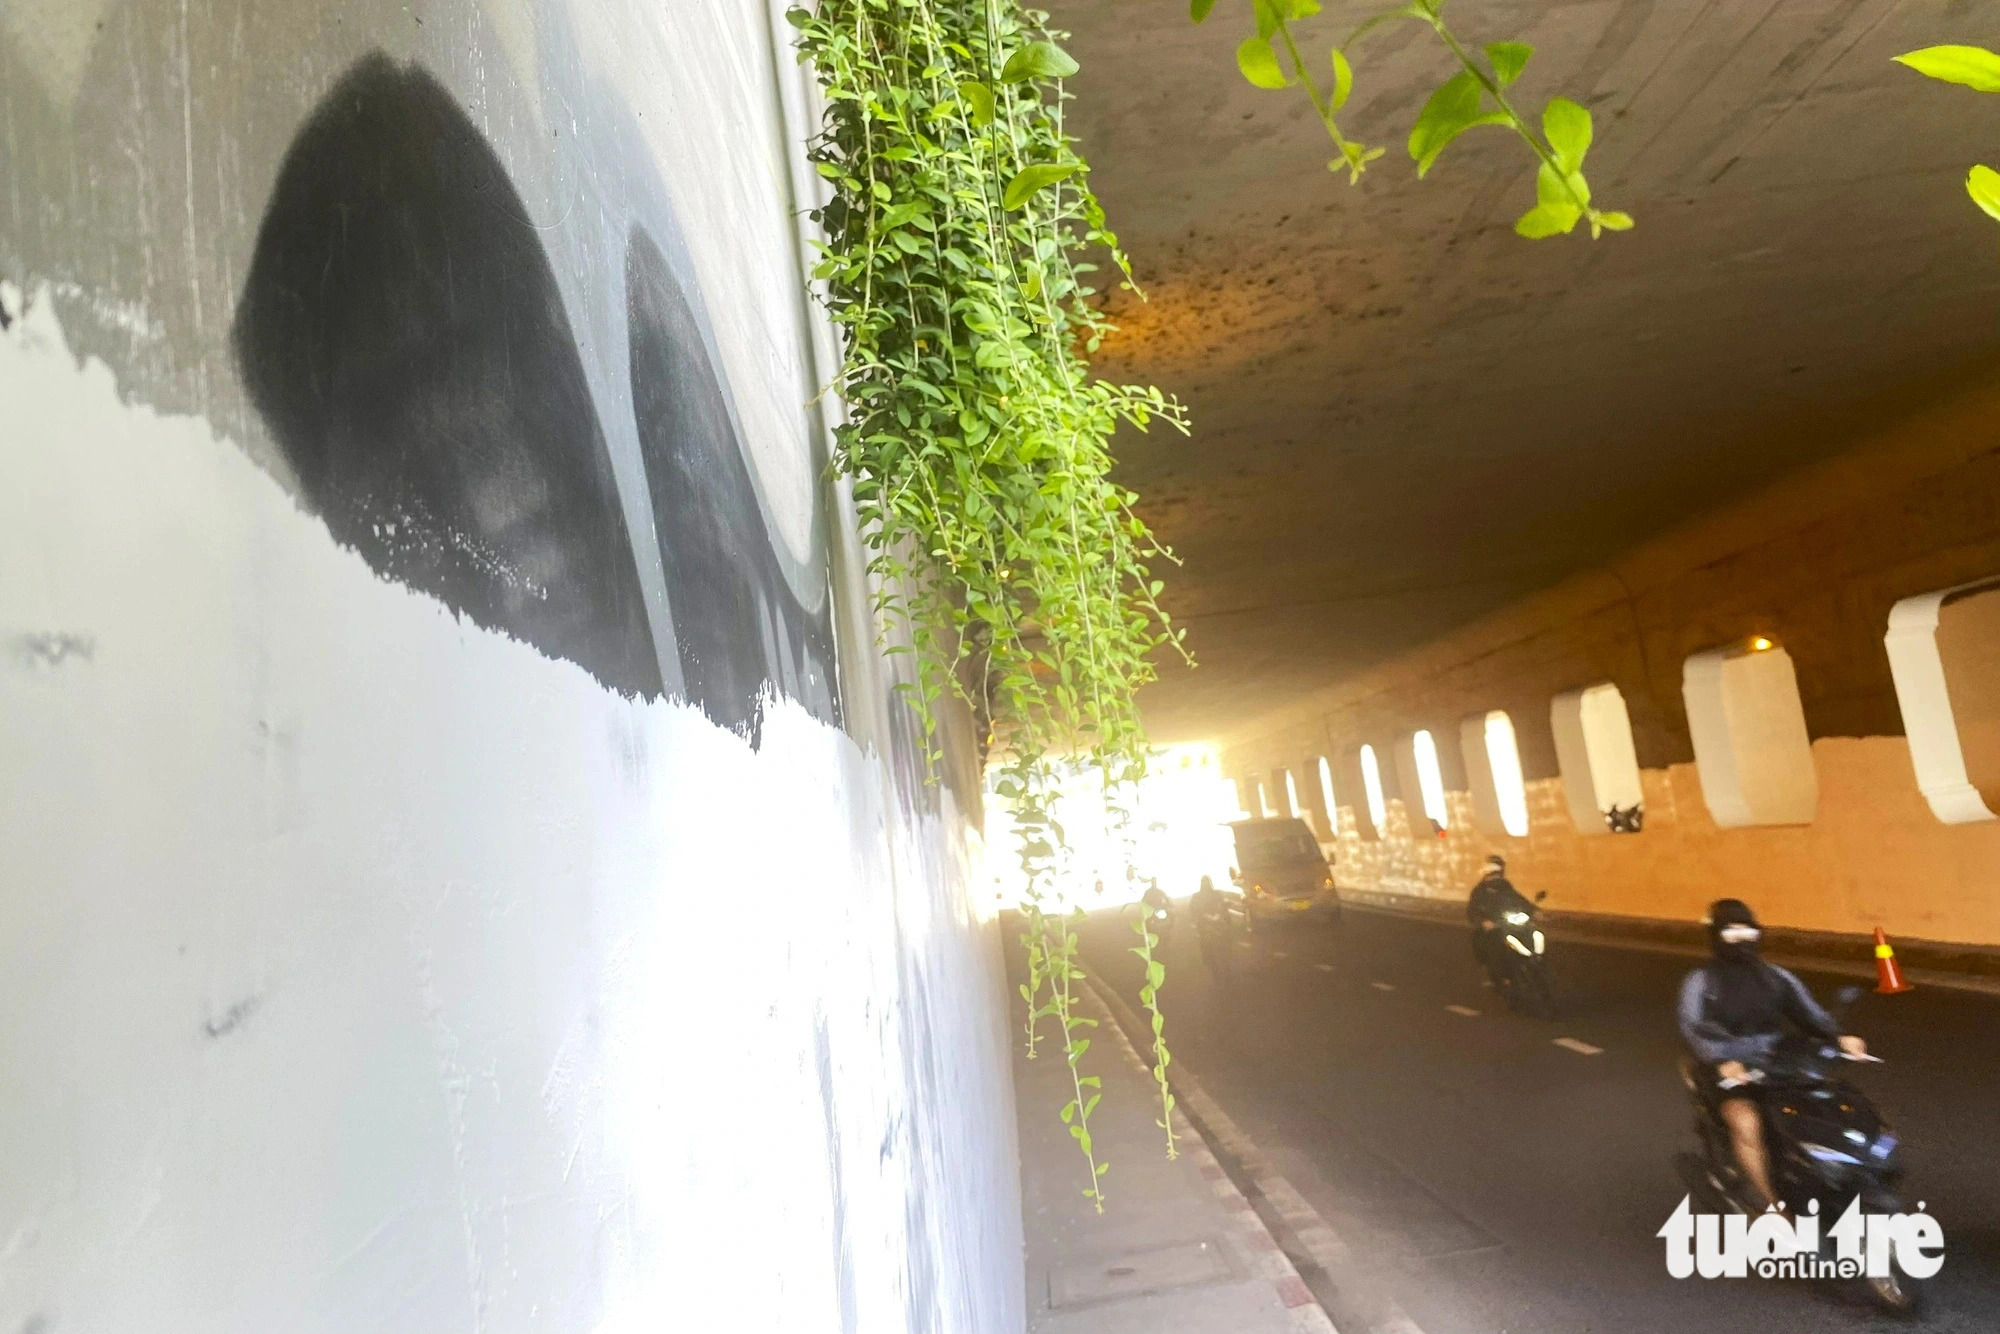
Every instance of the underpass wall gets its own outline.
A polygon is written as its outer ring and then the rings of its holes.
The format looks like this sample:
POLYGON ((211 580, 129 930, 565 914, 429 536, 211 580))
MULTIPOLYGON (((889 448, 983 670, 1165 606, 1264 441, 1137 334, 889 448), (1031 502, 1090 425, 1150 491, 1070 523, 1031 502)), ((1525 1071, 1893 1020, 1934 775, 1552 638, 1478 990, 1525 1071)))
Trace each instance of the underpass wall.
POLYGON ((969 893, 980 807, 969 718, 947 715, 935 782, 869 620, 870 593, 845 492, 823 482, 827 332, 806 304, 799 227, 806 98, 778 5, 587 2, 18 0, 0 9, 0 1069, 0 1328, 15 1331, 1015 1331, 1023 1326, 1020 1213, 997 925, 969 893))
POLYGON ((1321 755, 1334 769, 1339 831, 1331 840, 1343 886, 1461 899, 1491 852, 1505 856, 1517 885, 1550 891, 1550 907, 1641 917, 1691 918, 1723 894, 1748 898, 1771 923, 1823 931, 1891 933, 1942 941, 2000 944, 2000 821, 1942 824, 1919 793, 1882 641, 1890 608, 1901 598, 2000 574, 2000 398, 1984 370, 1934 382, 1879 401, 1860 417, 1849 453, 1641 546, 1611 566, 1576 578, 1354 680, 1333 685, 1237 732, 1224 753, 1229 772, 1314 771, 1321 755), (1820 794, 1810 824, 1720 829, 1703 799, 1680 684, 1688 655, 1757 634, 1775 639, 1794 659, 1820 794), (1646 802, 1640 834, 1580 833, 1567 806, 1548 710, 1557 693, 1606 681, 1618 685, 1629 711, 1646 802), (1460 719, 1503 708, 1517 732, 1531 820, 1524 838, 1475 829, 1459 742, 1460 719), (1423 727, 1436 737, 1450 798, 1445 832, 1437 835, 1388 761, 1397 740, 1423 727), (1355 752, 1365 742, 1382 758, 1389 813, 1380 832, 1366 819, 1355 752))

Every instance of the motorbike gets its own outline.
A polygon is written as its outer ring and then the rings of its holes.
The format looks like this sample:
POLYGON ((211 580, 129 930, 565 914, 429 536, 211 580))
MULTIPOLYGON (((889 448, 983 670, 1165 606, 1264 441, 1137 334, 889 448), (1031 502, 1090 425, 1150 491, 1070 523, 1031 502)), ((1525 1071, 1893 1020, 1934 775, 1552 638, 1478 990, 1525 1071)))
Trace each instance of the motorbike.
MULTIPOLYGON (((1537 914, 1532 910, 1515 909, 1502 913, 1495 927, 1500 942, 1495 950, 1495 984, 1507 1004, 1512 1008, 1535 1017, 1549 1019, 1556 1017, 1557 1006, 1553 983, 1548 966, 1546 937, 1537 924, 1537 914)), ((1536 896, 1537 904, 1547 897, 1545 892, 1536 896)))
MULTIPOLYGON (((1902 1213, 1903 1143, 1866 1095, 1835 1072, 1845 1063, 1882 1064, 1876 1056, 1851 1056, 1822 1038, 1791 1035, 1781 1039, 1762 1069, 1749 1071, 1750 1081, 1759 1087, 1765 1139, 1774 1190, 1794 1213, 1804 1213, 1817 1200, 1821 1219, 1836 1218, 1858 1194, 1864 1213, 1902 1213)), ((1693 1100, 1698 1151, 1681 1155, 1678 1165, 1692 1193, 1716 1211, 1759 1214, 1736 1162, 1728 1130, 1711 1110, 1701 1085, 1707 1071, 1690 1057, 1683 1061, 1682 1076, 1693 1100)), ((1900 1270, 1892 1254, 1889 1274, 1860 1280, 1879 1307, 1896 1314, 1913 1315, 1923 1303, 1923 1283, 1900 1270)), ((1859 986, 1842 987, 1830 1012, 1838 1019, 1863 993, 1859 986)), ((1823 1248, 1831 1244, 1822 1228, 1823 1248)))

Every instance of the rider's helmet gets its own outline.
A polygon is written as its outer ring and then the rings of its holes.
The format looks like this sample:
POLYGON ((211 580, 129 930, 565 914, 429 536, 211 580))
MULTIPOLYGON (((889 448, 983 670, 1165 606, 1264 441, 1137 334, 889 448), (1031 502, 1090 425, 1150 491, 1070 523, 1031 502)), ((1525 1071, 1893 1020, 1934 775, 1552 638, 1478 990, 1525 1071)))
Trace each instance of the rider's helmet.
POLYGON ((1751 908, 1740 899, 1723 898, 1711 904, 1705 920, 1712 948, 1719 957, 1733 957, 1754 954, 1761 935, 1761 927, 1751 908))
POLYGON ((1491 855, 1486 860, 1484 873, 1488 876, 1504 875, 1506 870, 1505 859, 1498 855, 1491 855))
POLYGON ((1212 892, 1214 887, 1212 877, 1204 874, 1201 878, 1199 888, 1200 892, 1212 892))

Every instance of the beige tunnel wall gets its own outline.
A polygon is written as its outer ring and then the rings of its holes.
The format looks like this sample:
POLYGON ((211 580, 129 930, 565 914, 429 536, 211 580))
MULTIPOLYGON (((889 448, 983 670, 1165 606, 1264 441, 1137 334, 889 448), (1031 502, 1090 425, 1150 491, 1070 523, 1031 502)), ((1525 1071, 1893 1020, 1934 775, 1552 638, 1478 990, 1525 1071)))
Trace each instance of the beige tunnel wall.
POLYGON ((1462 897, 1489 851, 1507 855, 1516 884, 1549 892, 1551 907, 1634 916, 1688 918, 1725 893, 1748 898, 1773 924, 1858 933, 1880 924, 1895 935, 2000 945, 2000 821, 1944 825, 1919 794, 1882 639, 1897 599, 2000 574, 2000 396, 1989 370, 1924 385, 1873 405, 1848 453, 1647 542, 1610 565, 1577 577, 1355 679, 1324 688, 1224 739, 1231 771, 1287 766, 1307 774, 1321 754, 1332 756, 1340 816, 1336 852, 1343 886, 1437 897, 1462 897), (1811 822, 1722 829, 1704 801, 1680 685, 1690 654, 1766 635, 1787 651, 1796 669, 1819 795, 1811 822), (1549 716, 1554 696, 1602 682, 1616 683, 1626 700, 1646 800, 1642 833, 1586 837, 1571 819, 1549 716), (1504 708, 1516 730, 1530 808, 1530 832, 1521 839, 1478 831, 1459 741, 1463 719, 1504 708), (1435 837, 1392 777, 1387 827, 1370 831, 1353 751, 1365 742, 1386 758, 1418 727, 1434 734, 1450 796, 1449 830, 1435 837))

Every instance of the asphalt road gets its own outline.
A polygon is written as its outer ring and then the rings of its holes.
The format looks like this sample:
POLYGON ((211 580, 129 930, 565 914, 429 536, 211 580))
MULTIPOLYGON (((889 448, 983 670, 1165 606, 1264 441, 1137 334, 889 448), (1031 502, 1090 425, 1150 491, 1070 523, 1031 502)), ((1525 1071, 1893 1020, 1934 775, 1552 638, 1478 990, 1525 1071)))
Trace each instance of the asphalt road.
MULTIPOLYGON (((1913 1326, 1876 1311, 1847 1285, 1790 1280, 1672 1280, 1656 1232, 1685 1193, 1670 1158, 1692 1144, 1689 1109, 1677 1075, 1672 997, 1692 959, 1632 950, 1552 944, 1564 1016, 1551 1022, 1510 1015, 1482 984, 1462 929, 1350 908, 1338 931, 1304 929, 1265 938, 1238 952, 1233 978, 1209 975, 1190 930, 1175 930, 1163 1000, 1172 1051, 1354 1250, 1357 1278, 1391 1295, 1426 1334, 1556 1334, 1898 1330, 1913 1326)), ((1855 1075, 1906 1138, 1911 1200, 1924 1200, 1946 1231, 1945 1264, 1919 1328, 1941 1331, 2000 1331, 2000 997, 1927 987, 1898 997, 1865 997, 1848 1022, 1889 1063, 1855 1075)), ((1126 923, 1099 919, 1084 934, 1088 959, 1130 1002, 1138 982, 1126 923)), ((1822 998, 1850 978, 1803 975, 1822 998)))

